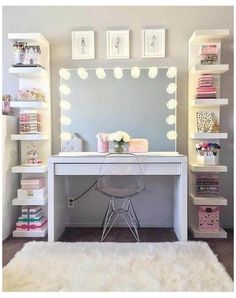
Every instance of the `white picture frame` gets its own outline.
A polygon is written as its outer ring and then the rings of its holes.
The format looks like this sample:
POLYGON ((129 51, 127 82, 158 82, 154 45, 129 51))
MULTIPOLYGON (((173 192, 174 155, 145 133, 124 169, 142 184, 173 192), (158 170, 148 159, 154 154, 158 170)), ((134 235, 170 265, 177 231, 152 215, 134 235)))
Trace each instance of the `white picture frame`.
POLYGON ((129 30, 113 30, 111 31, 106 31, 107 45, 107 59, 128 59, 129 57, 129 30))
POLYGON ((94 31, 73 31, 72 34, 72 59, 79 59, 83 60, 90 59, 95 59, 94 37, 94 31))
POLYGON ((145 58, 165 57, 165 29, 146 29, 142 30, 142 57, 145 58))

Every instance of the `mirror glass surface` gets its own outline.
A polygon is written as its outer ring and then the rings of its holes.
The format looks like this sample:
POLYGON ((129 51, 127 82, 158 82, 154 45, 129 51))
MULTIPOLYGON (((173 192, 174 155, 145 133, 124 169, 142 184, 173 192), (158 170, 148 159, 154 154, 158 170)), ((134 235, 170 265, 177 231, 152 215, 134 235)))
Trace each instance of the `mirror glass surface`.
POLYGON ((155 67, 147 68, 139 68, 135 67, 130 69, 123 68, 107 69, 64 69, 60 70, 60 91, 61 97, 60 101, 61 111, 61 137, 62 151, 69 151, 66 147, 73 137, 79 136, 82 140, 82 151, 97 151, 97 141, 96 134, 101 132, 108 133, 114 132, 119 130, 126 131, 133 138, 146 138, 149 142, 149 151, 176 151, 176 107, 177 103, 176 98, 176 67, 159 68, 155 67))

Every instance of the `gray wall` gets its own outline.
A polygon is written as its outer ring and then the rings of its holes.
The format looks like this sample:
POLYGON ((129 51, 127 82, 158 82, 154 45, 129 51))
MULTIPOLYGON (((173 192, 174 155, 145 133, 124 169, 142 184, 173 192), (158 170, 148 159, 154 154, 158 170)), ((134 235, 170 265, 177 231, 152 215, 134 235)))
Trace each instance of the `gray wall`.
MULTIPOLYGON (((59 83, 59 77, 58 72, 60 68, 91 67, 102 66, 106 67, 121 66, 150 66, 154 64, 160 66, 176 66, 178 70, 178 121, 177 126, 178 137, 177 148, 179 152, 187 154, 187 138, 188 134, 187 119, 188 114, 187 105, 187 96, 188 76, 187 72, 188 50, 188 40, 195 29, 220 29, 228 28, 231 36, 222 44, 222 62, 230 64, 230 71, 222 76, 222 86, 221 91, 222 97, 229 98, 229 105, 222 109, 222 131, 229 132, 229 139, 222 142, 224 152, 221 156, 221 162, 229 167, 228 174, 222 174, 222 191, 228 199, 228 206, 222 208, 222 222, 224 226, 233 226, 233 220, 233 90, 233 7, 207 7, 202 7, 3 7, 3 92, 14 95, 17 89, 17 79, 8 75, 8 67, 12 61, 9 50, 11 45, 7 40, 7 32, 41 32, 49 41, 51 45, 51 61, 53 128, 53 152, 57 153, 60 149, 59 133, 60 129, 59 116, 60 112, 58 87, 59 83), (166 58, 152 59, 141 59, 141 28, 155 27, 160 26, 167 29, 166 48, 166 58), (106 29, 119 29, 128 27, 131 31, 131 58, 127 60, 106 60, 106 44, 105 33, 106 29), (96 31, 96 60, 86 61, 71 60, 71 31, 79 29, 92 29, 96 31)), ((168 198, 169 192, 163 188, 161 194, 161 198, 168 198)), ((160 213, 171 212, 171 203, 170 208, 160 213)), ((151 199, 155 200, 155 194, 153 190, 151 199)), ((160 215, 159 222, 163 221, 162 216, 160 215)))

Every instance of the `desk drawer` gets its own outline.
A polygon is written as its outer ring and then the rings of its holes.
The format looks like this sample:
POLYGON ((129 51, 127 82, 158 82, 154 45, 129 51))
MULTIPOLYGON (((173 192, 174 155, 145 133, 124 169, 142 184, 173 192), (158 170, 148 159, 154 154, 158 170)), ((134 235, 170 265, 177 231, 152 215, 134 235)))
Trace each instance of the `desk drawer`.
MULTIPOLYGON (((101 164, 55 164, 55 175, 99 175, 101 164)), ((154 163, 148 164, 150 163, 141 164, 141 166, 143 175, 181 175, 181 167, 180 163, 154 163)), ((112 164, 106 167, 106 174, 113 175, 135 175, 139 174, 137 165, 131 164, 112 164)))

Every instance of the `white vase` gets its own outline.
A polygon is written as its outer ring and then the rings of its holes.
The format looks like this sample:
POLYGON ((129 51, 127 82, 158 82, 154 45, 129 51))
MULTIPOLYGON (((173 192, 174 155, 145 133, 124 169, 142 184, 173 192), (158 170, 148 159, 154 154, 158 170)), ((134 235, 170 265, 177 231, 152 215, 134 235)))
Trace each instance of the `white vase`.
POLYGON ((197 164, 203 165, 207 164, 208 165, 214 165, 218 164, 218 156, 210 155, 212 156, 203 155, 205 156, 197 155, 197 164))

